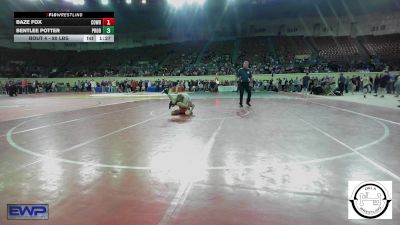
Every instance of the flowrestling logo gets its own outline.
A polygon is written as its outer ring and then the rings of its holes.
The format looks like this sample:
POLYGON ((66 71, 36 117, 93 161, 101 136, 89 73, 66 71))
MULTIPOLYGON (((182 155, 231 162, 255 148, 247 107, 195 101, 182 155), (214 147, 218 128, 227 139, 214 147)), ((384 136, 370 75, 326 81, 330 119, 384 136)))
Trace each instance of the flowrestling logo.
POLYGON ((349 200, 348 205, 348 219, 392 219, 392 181, 370 181, 366 182, 360 181, 348 181, 348 195, 349 200))
POLYGON ((10 220, 47 220, 49 217, 49 206, 46 204, 8 204, 7 207, 7 219, 10 220))

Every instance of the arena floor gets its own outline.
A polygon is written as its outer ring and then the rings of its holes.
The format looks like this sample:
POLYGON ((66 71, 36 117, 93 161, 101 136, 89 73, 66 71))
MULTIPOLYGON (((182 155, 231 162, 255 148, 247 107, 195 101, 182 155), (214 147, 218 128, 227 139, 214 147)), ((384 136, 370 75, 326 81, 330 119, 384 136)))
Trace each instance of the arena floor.
POLYGON ((171 117, 168 108, 168 100, 155 96, 137 97, 91 97, 87 95, 57 95, 21 96, 17 98, 0 97, 0 225, 27 224, 26 222, 7 220, 6 205, 13 203, 49 203, 49 221, 29 221, 29 224, 80 225, 97 225, 102 224, 125 225, 169 224, 178 225, 245 225, 267 224, 282 225, 305 224, 311 225, 350 224, 397 224, 400 216, 400 147, 400 110, 323 98, 306 97, 298 95, 255 94, 252 107, 238 108, 237 94, 193 94, 196 107, 194 117, 181 116, 171 117), (347 184, 348 180, 393 180, 393 220, 347 220, 348 209, 347 184))

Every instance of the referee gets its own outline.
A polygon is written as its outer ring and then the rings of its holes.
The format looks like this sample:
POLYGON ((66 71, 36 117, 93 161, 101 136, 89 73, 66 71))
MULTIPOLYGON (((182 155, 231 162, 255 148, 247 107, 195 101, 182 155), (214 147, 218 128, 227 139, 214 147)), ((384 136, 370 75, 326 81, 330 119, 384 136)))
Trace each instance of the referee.
POLYGON ((243 63, 243 67, 238 70, 237 74, 238 82, 238 86, 240 94, 240 107, 243 107, 243 98, 244 90, 246 90, 247 94, 247 99, 246 104, 249 106, 251 106, 250 102, 251 100, 251 93, 250 82, 252 82, 252 76, 251 72, 249 68, 249 63, 248 61, 244 61, 243 63))

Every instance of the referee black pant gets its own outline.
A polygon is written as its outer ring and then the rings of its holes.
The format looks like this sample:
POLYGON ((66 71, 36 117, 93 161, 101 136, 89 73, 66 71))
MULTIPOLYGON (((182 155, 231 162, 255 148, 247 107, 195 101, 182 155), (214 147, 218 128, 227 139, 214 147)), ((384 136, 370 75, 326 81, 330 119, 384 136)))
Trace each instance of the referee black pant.
POLYGON ((344 90, 345 88, 345 84, 343 83, 339 83, 339 90, 341 95, 343 95, 344 90))
POLYGON ((239 82, 238 89, 239 87, 240 97, 240 104, 242 104, 243 100, 244 89, 245 91, 246 89, 247 95, 247 101, 245 102, 250 103, 251 99, 251 91, 250 87, 249 82, 239 82))

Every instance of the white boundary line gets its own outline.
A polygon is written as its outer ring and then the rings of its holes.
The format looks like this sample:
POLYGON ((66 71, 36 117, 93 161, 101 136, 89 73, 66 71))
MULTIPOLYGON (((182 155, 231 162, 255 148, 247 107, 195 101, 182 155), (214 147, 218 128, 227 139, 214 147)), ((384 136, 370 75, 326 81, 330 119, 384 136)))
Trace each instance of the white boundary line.
MULTIPOLYGON (((351 152, 339 155, 328 157, 321 158, 295 162, 283 163, 278 163, 270 164, 267 166, 284 166, 299 165, 303 165, 315 163, 319 163, 349 157, 354 155, 357 153, 351 152)), ((355 151, 359 151, 367 148, 377 144, 381 142, 387 138, 390 134, 389 128, 383 123, 377 120, 373 120, 382 126, 384 130, 384 131, 383 135, 379 138, 371 142, 358 147, 354 148, 355 151)), ((211 166, 207 168, 210 170, 235 170, 256 169, 262 169, 266 167, 254 166, 211 166)))
POLYGON ((19 117, 14 119, 14 118, 11 120, 0 121, 1 122, 7 122, 15 120, 26 119, 32 118, 33 117, 37 117, 45 115, 46 114, 34 114, 34 115, 19 117))
POLYGON ((347 112, 355 114, 366 117, 382 121, 397 125, 400 125, 400 123, 398 122, 393 121, 385 119, 378 117, 373 116, 366 114, 342 108, 329 105, 312 101, 311 101, 307 99, 301 99, 301 100, 315 104, 331 108, 347 112))
MULTIPOLYGON (((75 119, 64 121, 56 123, 46 125, 32 128, 24 130, 14 132, 13 134, 18 134, 33 131, 45 128, 56 126, 73 122, 84 120, 91 118, 95 118, 96 117, 120 112, 133 109, 140 108, 147 105, 140 105, 138 106, 131 107, 124 109, 111 111, 109 112, 101 113, 89 116, 87 116, 75 119)), ((0 137, 4 137, 7 135, 5 134, 1 135, 0 136, 0 137)), ((35 119, 30 120, 31 121, 35 119)), ((99 105, 98 107, 100 107, 99 105)))
POLYGON ((382 136, 378 139, 365 145, 354 148, 354 150, 358 151, 369 147, 373 145, 377 144, 381 142, 389 136, 390 134, 389 128, 383 123, 381 121, 374 119, 374 121, 378 123, 384 128, 384 132, 383 136, 382 136))
MULTIPOLYGON (((88 162, 83 162, 63 159, 61 158, 54 158, 49 156, 34 152, 28 149, 24 148, 13 141, 12 136, 14 133, 13 131, 30 120, 24 122, 9 130, 7 134, 7 140, 9 144, 18 150, 34 156, 43 158, 48 159, 53 159, 58 161, 80 165, 95 166, 99 167, 116 168, 122 169, 145 170, 150 170, 153 168, 146 166, 124 166, 118 165, 100 164, 96 164, 88 162)), ((301 164, 316 163, 338 159, 342 158, 349 157, 355 154, 354 152, 340 155, 329 157, 298 162, 284 163, 279 163, 275 165, 290 165, 301 164)), ((262 169, 258 166, 209 166, 204 169, 211 170, 231 170, 254 169, 262 169)), ((372 142, 362 146, 357 147, 356 151, 369 147, 382 141, 389 135, 389 131, 386 125, 376 120, 374 120, 384 127, 385 132, 380 138, 372 142)), ((61 154, 70 151, 104 137, 104 134, 102 137, 98 137, 89 141, 75 145, 62 151, 61 150, 61 154)), ((166 114, 166 112, 156 117, 144 121, 149 121, 154 119, 159 118, 166 114)), ((122 131, 127 128, 123 128, 116 132, 122 131)), ((35 163, 30 163, 27 165, 32 165, 35 163)), ((39 160, 35 162, 41 162, 39 160)), ((21 167, 24 168, 25 166, 21 167)))
MULTIPOLYGON (((133 108, 137 108, 148 105, 143 105, 139 106, 132 107, 125 109, 119 110, 98 114, 91 116, 79 118, 50 125, 43 126, 26 130, 15 132, 13 132, 15 129, 30 121, 36 120, 36 118, 26 121, 22 123, 11 129, 7 134, 1 136, 7 136, 7 142, 15 148, 19 150, 34 156, 47 159, 50 159, 51 157, 34 152, 28 149, 24 148, 13 141, 12 136, 14 134, 22 133, 31 131, 52 126, 59 125, 72 122, 94 117, 113 113, 131 109, 133 108)), ((151 167, 141 166, 125 166, 115 165, 101 164, 95 165, 91 163, 82 162, 70 160, 59 158, 53 158, 54 160, 61 161, 68 163, 83 165, 87 165, 103 167, 126 169, 147 170, 151 170, 151 167)), ((62 154, 73 150, 89 143, 93 141, 81 143, 66 149, 62 150, 60 153, 62 154)), ((37 160, 26 164, 12 171, 17 171, 40 162, 44 160, 37 160)), ((152 110, 149 114, 158 118, 159 118, 168 113, 165 113, 156 116, 152 110)), ((215 120, 220 118, 214 118, 210 119, 203 118, 205 119, 198 119, 199 121, 210 120, 215 120)), ((238 117, 240 116, 232 116, 234 117, 221 118, 222 119, 229 119, 238 117)), ((242 116, 246 116, 251 113, 247 110, 247 112, 242 116)), ((104 136, 93 139, 97 140, 104 137, 104 136)), ((5 174, 0 174, 1 176, 5 174)))
MULTIPOLYGON (((139 108, 146 105, 139 105, 141 106, 136 106, 127 108, 125 109, 112 111, 104 113, 97 114, 90 116, 83 117, 76 119, 70 120, 52 124, 47 125, 33 128, 25 130, 14 132, 11 135, 16 134, 28 132, 44 128, 55 126, 68 123, 95 117, 103 115, 111 114, 112 113, 119 112, 132 109, 139 108)), ((20 170, 32 165, 34 165, 43 161, 43 159, 39 159, 39 160, 34 161, 23 165, 15 169, 14 170, 4 174, 0 174, 0 177, 6 175, 20 170)), ((35 118, 27 121, 22 122, 25 123, 32 121, 37 119, 35 118)), ((3 137, 8 135, 6 134, 2 135, 0 135, 0 137, 3 137)), ((64 153, 65 150, 64 150, 60 152, 62 153, 60 154, 64 153)), ((19 124, 18 126, 22 125, 23 124, 19 124)))
MULTIPOLYGON (((174 214, 175 214, 180 210, 184 203, 193 185, 194 181, 190 180, 191 181, 186 181, 180 184, 180 185, 176 194, 172 200, 164 215, 159 223, 159 225, 168 225, 171 220, 174 214)), ((205 163, 206 163, 208 157, 215 143, 217 135, 218 135, 220 131, 225 120, 225 118, 223 118, 219 124, 217 128, 213 133, 210 138, 205 145, 202 151, 202 156, 201 160, 205 163)), ((198 168, 193 168, 196 169, 200 169, 198 168)))
MULTIPOLYGON (((180 185, 176 194, 172 200, 163 217, 159 223, 159 225, 168 225, 171 221, 172 218, 174 214, 178 213, 183 206, 186 199, 189 193, 193 186, 194 182, 194 180, 190 180, 185 182, 180 185)), ((222 126, 224 122, 228 117, 223 117, 217 128, 213 133, 210 138, 205 145, 202 151, 202 156, 200 165, 202 164, 207 165, 207 159, 215 143, 217 135, 218 135, 221 130, 222 126)), ((233 105, 234 98, 232 98, 232 103, 233 105)), ((247 115, 250 113, 247 109, 247 115)), ((201 168, 194 168, 197 169, 203 169, 201 168)), ((206 169, 208 168, 203 168, 206 169)))
POLYGON ((400 181, 400 177, 386 168, 382 166, 373 160, 369 158, 363 154, 349 146, 348 145, 329 134, 305 120, 301 118, 298 118, 303 122, 319 132, 333 140, 346 148, 359 156, 377 168, 383 172, 389 175, 399 181, 400 181))
POLYGON ((173 215, 177 213, 182 207, 190 191, 193 186, 193 182, 185 182, 180 184, 178 190, 167 209, 158 225, 167 225, 169 224, 171 220, 173 215))
MULTIPOLYGON (((36 157, 43 158, 49 160, 56 160, 56 161, 68 163, 80 165, 95 166, 99 167, 114 168, 127 169, 148 170, 150 167, 125 166, 121 166, 105 164, 86 162, 82 162, 55 157, 53 157, 34 152, 28 149, 24 148, 13 141, 12 136, 15 129, 29 121, 29 120, 16 126, 8 131, 6 135, 8 143, 15 148, 23 152, 36 157)), ((62 151, 61 150, 61 154, 68 152, 88 144, 98 140, 112 135, 131 128, 151 121, 157 119, 161 117, 166 114, 162 114, 160 115, 131 125, 114 131, 87 141, 73 146, 62 151)), ((40 162, 40 160, 36 161, 27 165, 31 165, 35 163, 40 162)))
MULTIPOLYGON (((104 107, 109 106, 121 104, 130 103, 144 101, 142 100, 137 100, 135 101, 127 101, 110 103, 101 105, 97 105, 85 107, 62 111, 56 111, 50 112, 46 114, 35 114, 33 115, 20 117, 11 119, 11 120, 0 121, 1 122, 6 122, 15 120, 26 119, 34 117, 38 117, 52 114, 53 113, 62 113, 71 112, 79 110, 91 109, 100 107, 104 107)), ((2 137, 6 135, 1 135, 0 137, 2 137)), ((144 100, 146 100, 145 98, 144 100)))

